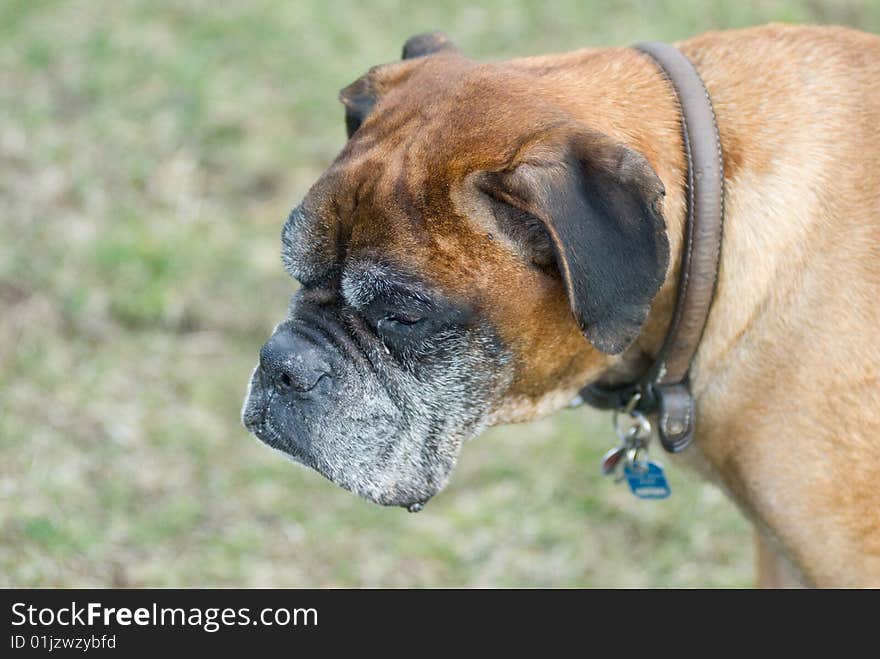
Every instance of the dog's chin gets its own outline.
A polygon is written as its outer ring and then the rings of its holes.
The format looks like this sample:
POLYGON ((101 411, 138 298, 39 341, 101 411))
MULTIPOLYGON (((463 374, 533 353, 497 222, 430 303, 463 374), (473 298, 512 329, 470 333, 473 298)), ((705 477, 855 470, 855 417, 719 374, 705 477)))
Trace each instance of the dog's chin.
POLYGON ((339 486, 374 504, 389 507, 400 507, 412 510, 415 508, 420 509, 437 494, 439 490, 430 492, 422 491, 417 493, 410 491, 374 492, 362 489, 356 485, 349 484, 335 480, 326 474, 321 474, 339 486))
POLYGON ((245 427, 254 437, 292 462, 316 472, 336 485, 378 505, 418 510, 442 489, 448 480, 449 474, 445 474, 435 488, 426 480, 410 477, 401 480, 409 486, 394 482, 385 475, 364 474, 362 469, 347 470, 338 466, 334 467, 297 449, 293 433, 275 426, 268 411, 269 397, 253 388, 245 403, 242 415, 242 421, 245 427), (376 481, 389 481, 380 486, 376 481))
MULTIPOLYGON (((296 449, 296 443, 288 439, 270 424, 265 422, 253 429, 249 428, 250 432, 259 440, 295 464, 316 472, 334 484, 374 504, 391 507, 403 507, 409 509, 420 508, 438 493, 443 488, 430 489, 420 484, 418 487, 403 487, 393 486, 388 490, 377 488, 371 479, 359 479, 355 475, 350 477, 344 470, 335 469, 319 460, 315 460, 296 449)), ((444 486, 447 479, 443 479, 444 486)))

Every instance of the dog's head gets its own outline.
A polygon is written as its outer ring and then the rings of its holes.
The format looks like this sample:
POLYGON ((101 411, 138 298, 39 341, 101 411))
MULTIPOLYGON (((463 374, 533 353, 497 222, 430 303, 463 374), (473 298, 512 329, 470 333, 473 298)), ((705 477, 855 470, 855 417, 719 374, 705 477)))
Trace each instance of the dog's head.
POLYGON ((428 500, 447 483, 463 442, 489 425, 533 418, 562 407, 635 339, 666 273, 669 248, 660 207, 664 192, 660 180, 641 154, 575 121, 536 88, 536 76, 501 64, 478 64, 463 57, 439 34, 408 40, 402 62, 377 67, 341 92, 349 135, 345 148, 290 215, 282 230, 282 256, 286 270, 302 284, 283 319, 261 351, 242 414, 246 427, 263 441, 346 488, 380 504, 406 506, 428 500))

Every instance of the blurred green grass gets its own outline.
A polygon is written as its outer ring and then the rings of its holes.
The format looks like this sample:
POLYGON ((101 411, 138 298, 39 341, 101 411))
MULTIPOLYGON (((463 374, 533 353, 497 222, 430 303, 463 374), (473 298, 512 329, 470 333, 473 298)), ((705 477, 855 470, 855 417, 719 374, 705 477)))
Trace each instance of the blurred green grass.
POLYGON ((376 63, 396 58, 408 35, 443 28, 469 56, 494 58, 654 39, 682 38, 709 29, 743 26, 772 20, 845 23, 880 32, 880 6, 875 2, 715 1, 534 2, 516 1, 410 3, 262 0, 251 2, 66 2, 7 0, 0 5, 0 445, 0 586, 448 586, 750 586, 752 576, 749 526, 715 488, 672 466, 673 498, 664 502, 642 503, 598 475, 598 459, 611 440, 607 418, 576 409, 524 426, 498 428, 466 446, 454 483, 418 516, 367 504, 262 447, 240 427, 238 409, 259 347, 283 312, 294 284, 280 270, 278 238, 282 219, 341 146, 345 135, 336 91, 376 63))

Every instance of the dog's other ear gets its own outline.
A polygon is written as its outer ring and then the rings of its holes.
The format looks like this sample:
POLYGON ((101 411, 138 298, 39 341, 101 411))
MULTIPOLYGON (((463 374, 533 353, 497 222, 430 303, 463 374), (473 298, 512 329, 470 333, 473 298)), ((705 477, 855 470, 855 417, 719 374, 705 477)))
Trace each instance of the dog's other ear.
MULTIPOLYGON (((345 107, 345 119, 347 134, 349 139, 372 111, 382 94, 405 78, 413 67, 401 63, 372 67, 369 72, 340 91, 339 98, 345 107)), ((433 32, 416 35, 407 40, 403 48, 402 59, 407 60, 435 54, 457 52, 456 48, 442 32, 433 32)))
POLYGON ((345 119, 347 135, 350 138, 363 122, 372 110, 377 100, 377 94, 373 86, 371 76, 368 74, 363 76, 340 91, 339 98, 345 108, 345 119))
POLYGON ((661 212, 664 187, 656 173, 641 154, 603 134, 578 128, 550 138, 549 142, 540 137, 530 148, 525 148, 508 169, 484 174, 479 183, 481 189, 497 201, 515 209, 514 217, 526 214, 533 224, 536 218, 545 228, 560 273, 564 281, 572 311, 585 335, 596 348, 608 354, 619 354, 637 338, 654 297, 664 281, 669 261, 669 248, 665 222, 661 212))
POLYGON ((444 33, 437 31, 433 32, 419 34, 409 38, 404 45, 402 52, 402 60, 410 59, 434 54, 442 51, 451 52, 457 52, 456 47, 452 44, 444 33))

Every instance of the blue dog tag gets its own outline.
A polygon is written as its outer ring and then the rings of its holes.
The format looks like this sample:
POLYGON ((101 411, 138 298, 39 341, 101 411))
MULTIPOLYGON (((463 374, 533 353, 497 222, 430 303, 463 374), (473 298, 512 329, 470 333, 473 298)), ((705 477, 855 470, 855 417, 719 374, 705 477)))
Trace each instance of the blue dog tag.
POLYGON ((625 464, 624 469, 624 475, 633 494, 639 498, 648 499, 661 499, 666 498, 672 493, 661 465, 654 462, 648 461, 635 464, 625 464))

